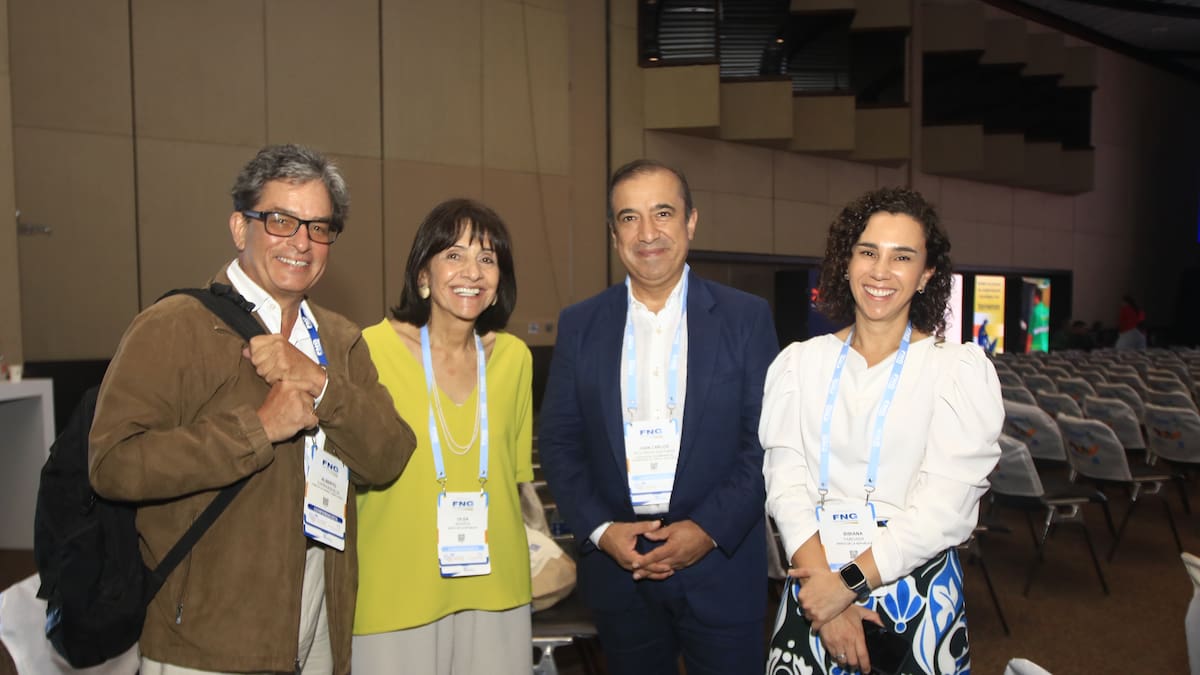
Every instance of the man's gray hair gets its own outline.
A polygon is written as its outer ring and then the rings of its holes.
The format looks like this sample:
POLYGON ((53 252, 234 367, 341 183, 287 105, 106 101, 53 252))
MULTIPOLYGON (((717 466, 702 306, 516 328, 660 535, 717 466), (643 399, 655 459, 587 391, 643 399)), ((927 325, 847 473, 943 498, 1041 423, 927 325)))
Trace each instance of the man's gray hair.
POLYGON ((231 190, 235 211, 253 210, 260 199, 264 185, 271 180, 282 180, 293 183, 303 183, 312 180, 320 180, 324 183, 333 206, 332 225, 338 231, 343 230, 349 209, 349 193, 344 179, 339 168, 320 152, 304 146, 293 144, 265 146, 242 168, 231 190))

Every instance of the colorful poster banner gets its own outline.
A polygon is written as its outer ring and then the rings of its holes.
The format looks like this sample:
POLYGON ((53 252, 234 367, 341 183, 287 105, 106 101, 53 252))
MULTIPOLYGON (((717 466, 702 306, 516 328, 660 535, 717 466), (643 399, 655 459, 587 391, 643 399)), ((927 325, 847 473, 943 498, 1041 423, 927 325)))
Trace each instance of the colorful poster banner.
POLYGON ((1000 354, 1004 352, 1004 320, 1005 280, 1004 276, 986 275, 977 275, 975 279, 973 335, 976 343, 989 354, 1000 354))

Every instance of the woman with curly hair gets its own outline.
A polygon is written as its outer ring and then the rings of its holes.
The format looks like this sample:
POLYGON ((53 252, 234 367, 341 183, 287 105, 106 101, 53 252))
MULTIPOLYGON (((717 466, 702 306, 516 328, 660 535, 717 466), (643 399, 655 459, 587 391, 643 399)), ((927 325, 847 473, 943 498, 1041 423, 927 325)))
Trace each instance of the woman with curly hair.
POLYGON ((950 244, 932 207, 916 192, 896 187, 872 191, 844 208, 830 228, 820 282, 818 308, 832 320, 849 324, 839 332, 792 344, 779 355, 768 372, 759 431, 764 450, 768 513, 775 519, 792 567, 777 620, 767 667, 768 675, 807 673, 964 673, 970 670, 961 567, 954 548, 969 537, 977 521, 978 504, 1000 452, 997 442, 1004 416, 998 376, 979 347, 944 340, 946 307, 951 285, 950 244))

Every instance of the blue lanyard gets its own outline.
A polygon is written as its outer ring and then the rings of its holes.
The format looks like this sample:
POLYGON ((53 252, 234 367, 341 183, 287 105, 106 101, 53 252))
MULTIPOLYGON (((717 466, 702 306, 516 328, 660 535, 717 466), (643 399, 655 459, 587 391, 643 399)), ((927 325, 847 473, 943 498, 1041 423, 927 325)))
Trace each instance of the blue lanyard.
POLYGON ((315 325, 311 321, 302 307, 300 309, 300 317, 308 332, 319 364, 324 368, 328 368, 329 364, 315 325))
MULTIPOLYGON (((298 314, 308 333, 316 355, 318 364, 324 368, 328 369, 328 361, 315 325, 307 315, 302 306, 298 314)), ((309 467, 311 462, 315 457, 319 447, 317 440, 317 434, 308 435, 310 441, 309 446, 309 453, 305 463, 305 475, 307 476, 309 467)))
MULTIPOLYGON (((689 267, 685 264, 680 300, 681 310, 680 320, 675 331, 668 362, 667 387, 667 407, 677 435, 680 429, 675 413, 678 406, 678 386, 682 333, 686 324, 687 312, 688 277, 689 267)), ((626 360, 626 408, 630 416, 630 422, 638 408, 636 339, 632 317, 633 309, 631 305, 627 310, 625 326, 624 349, 626 360)), ((629 281, 627 276, 626 284, 628 288, 629 281)), ((628 422, 625 428, 628 432, 628 422)))
MULTIPOLYGON (((896 391, 911 341, 912 327, 911 322, 906 325, 883 396, 877 409, 870 444, 870 455, 866 479, 864 486, 868 501, 875 488, 882 442, 884 424, 896 391)), ((854 331, 852 327, 837 358, 821 421, 821 435, 819 481, 819 493, 823 504, 829 489, 829 458, 831 447, 831 422, 839 388, 844 365, 847 359, 854 331)))
MULTIPOLYGON (((440 395, 433 381, 433 368, 428 325, 426 324, 420 331, 423 364, 428 394, 430 398, 428 416, 429 432, 436 476, 444 494, 446 488, 446 476, 443 455, 434 410, 434 396, 440 395)), ((477 357, 478 394, 477 405, 480 418, 480 452, 479 477, 481 492, 487 480, 487 472, 489 453, 489 431, 486 378, 484 350, 480 336, 476 333, 475 338, 477 357)))

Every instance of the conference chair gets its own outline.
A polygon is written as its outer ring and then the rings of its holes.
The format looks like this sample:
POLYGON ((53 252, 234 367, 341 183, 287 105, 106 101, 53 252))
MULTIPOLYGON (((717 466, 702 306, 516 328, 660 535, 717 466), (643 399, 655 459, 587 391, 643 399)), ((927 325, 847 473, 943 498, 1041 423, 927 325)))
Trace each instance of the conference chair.
POLYGON ((1135 412, 1120 399, 1095 396, 1088 396, 1083 399, 1082 409, 1087 418, 1096 419, 1103 422, 1112 429, 1126 451, 1146 450, 1146 443, 1141 430, 1141 426, 1135 412))
POLYGON ((1059 430, 1052 417, 1039 407, 1006 399, 1003 402, 1005 413, 1003 432, 1026 444, 1031 455, 1038 460, 1046 460, 1061 463, 1066 463, 1065 447, 1059 430))
POLYGON ((1052 418, 1056 417, 1059 413, 1065 413, 1074 416, 1079 417, 1083 416, 1082 410, 1076 400, 1066 393, 1053 393, 1044 391, 1035 393, 1039 406, 1049 414, 1052 418))
POLYGON ((1097 397, 1114 398, 1123 401, 1134 413, 1139 421, 1144 417, 1144 400, 1129 384, 1119 383, 1102 382, 1094 385, 1097 397))

